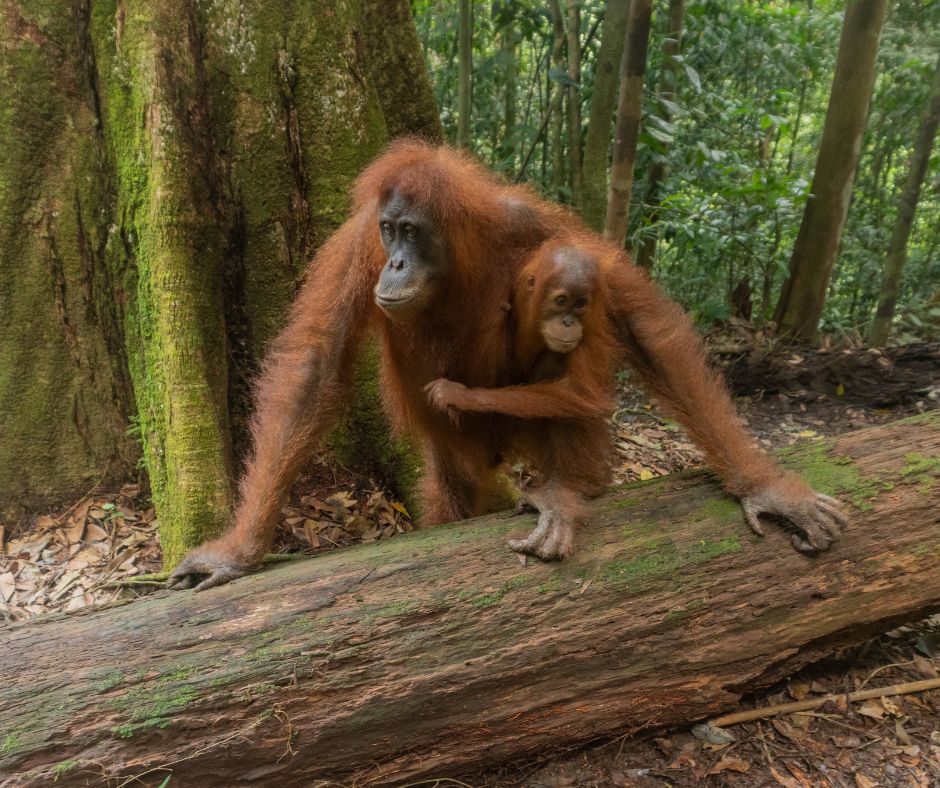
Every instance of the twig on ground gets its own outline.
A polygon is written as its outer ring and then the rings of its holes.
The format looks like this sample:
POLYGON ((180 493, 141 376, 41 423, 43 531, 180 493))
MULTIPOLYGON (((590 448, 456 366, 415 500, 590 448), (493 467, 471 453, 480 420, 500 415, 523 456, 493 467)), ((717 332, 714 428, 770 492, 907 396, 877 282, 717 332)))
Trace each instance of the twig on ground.
MULTIPOLYGON (((829 694, 812 700, 781 704, 733 713, 710 720, 709 725, 721 727, 773 716, 816 709, 828 702, 838 701, 846 695, 829 694)), ((847 696, 847 701, 852 702, 876 698, 910 694, 940 688, 940 678, 898 684, 867 690, 851 692, 847 696)))

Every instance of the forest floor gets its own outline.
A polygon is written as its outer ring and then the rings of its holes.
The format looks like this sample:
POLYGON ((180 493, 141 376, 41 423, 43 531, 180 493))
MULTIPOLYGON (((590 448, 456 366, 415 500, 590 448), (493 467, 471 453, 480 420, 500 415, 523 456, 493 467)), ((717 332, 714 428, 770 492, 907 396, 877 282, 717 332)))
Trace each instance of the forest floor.
MULTIPOLYGON (((566 788, 594 786, 784 786, 790 788, 940 785, 940 689, 928 692, 847 704, 843 698, 810 712, 790 714, 731 726, 729 742, 710 742, 688 731, 627 736, 571 753, 555 753, 552 762, 497 770, 462 782, 442 779, 437 785, 566 788)), ((913 345, 884 352, 870 349, 832 349, 820 351, 756 351, 754 337, 732 326, 709 342, 731 383, 741 413, 761 446, 777 448, 802 440, 816 440, 940 407, 940 345, 913 345)), ((73 505, 58 512, 38 513, 26 522, 0 526, 0 620, 20 620, 54 610, 72 610, 161 587, 163 583, 145 576, 163 567, 153 508, 137 484, 126 484, 119 490, 94 490, 73 505)), ((307 553, 390 537, 413 529, 405 507, 370 481, 320 456, 297 486, 283 515, 277 551, 307 553)), ((838 653, 749 698, 743 708, 760 707, 940 676, 940 615, 838 653)), ((625 482, 668 474, 701 463, 702 457, 676 424, 665 418, 625 378, 613 424, 618 459, 614 481, 625 482)))

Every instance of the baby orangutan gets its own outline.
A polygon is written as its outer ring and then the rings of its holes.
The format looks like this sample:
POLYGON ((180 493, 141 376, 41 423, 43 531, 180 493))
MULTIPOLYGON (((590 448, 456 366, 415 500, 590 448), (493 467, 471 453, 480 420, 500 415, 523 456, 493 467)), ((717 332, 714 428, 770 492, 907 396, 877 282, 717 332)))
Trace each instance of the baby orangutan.
MULTIPOLYGON (((669 382, 670 370, 651 363, 650 357, 634 349, 643 345, 633 340, 633 332, 648 325, 659 333, 641 338, 648 344, 694 334, 682 330, 687 319, 680 309, 655 293, 620 254, 585 236, 569 242, 549 242, 535 253, 517 277, 513 300, 515 372, 520 384, 496 389, 467 387, 442 378, 425 386, 430 403, 441 410, 496 413, 509 417, 506 425, 510 449, 538 471, 539 481, 522 499, 540 511, 538 525, 526 539, 510 541, 512 550, 544 559, 563 558, 573 554, 575 524, 584 518, 584 497, 600 494, 608 483, 613 451, 607 420, 613 408, 614 374, 625 357, 669 411, 687 424, 730 490, 742 497, 747 522, 756 533, 762 534, 758 513, 776 511, 748 489, 748 483, 714 451, 722 436, 698 431, 694 415, 683 412, 669 382), (640 323, 629 312, 619 313, 616 306, 636 295, 633 315, 656 311, 656 319, 640 323)), ((848 522, 835 499, 811 491, 796 474, 781 474, 765 454, 752 453, 752 471, 756 477, 776 478, 782 494, 807 502, 787 515, 800 528, 792 537, 795 549, 811 554, 818 549, 804 534, 811 532, 828 544, 848 522)), ((720 381, 706 368, 697 346, 680 349, 702 372, 712 394, 699 399, 703 409, 715 411, 715 424, 728 418, 720 381)), ((744 443, 725 443, 736 452, 752 452, 744 443)), ((674 363, 684 363, 679 352, 674 363)))
POLYGON ((468 388, 452 380, 438 379, 425 386, 430 403, 441 410, 495 413, 510 417, 502 427, 508 431, 510 451, 524 459, 539 474, 535 484, 526 490, 522 502, 540 511, 539 524, 527 538, 509 542, 513 550, 545 559, 568 557, 574 550, 574 525, 584 516, 583 497, 601 493, 609 481, 612 448, 607 420, 613 408, 613 376, 621 353, 608 323, 599 259, 581 247, 555 241, 540 248, 518 274, 513 296, 515 378, 523 383, 502 388, 468 388))

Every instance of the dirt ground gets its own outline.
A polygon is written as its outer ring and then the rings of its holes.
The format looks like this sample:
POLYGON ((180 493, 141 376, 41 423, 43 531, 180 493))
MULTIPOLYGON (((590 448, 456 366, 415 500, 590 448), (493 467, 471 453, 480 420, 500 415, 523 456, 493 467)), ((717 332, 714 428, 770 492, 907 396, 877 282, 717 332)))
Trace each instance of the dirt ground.
MULTIPOLYGON (((548 763, 513 766, 468 780, 440 780, 438 786, 565 788, 596 786, 783 786, 787 788, 897 786, 940 786, 940 690, 846 703, 847 692, 940 677, 940 617, 900 629, 833 656, 746 700, 745 709, 836 695, 836 699, 817 709, 733 725, 719 741, 712 730, 650 731, 601 743, 572 753, 547 753, 548 763)), ((712 337, 712 347, 731 382, 741 413, 760 444, 770 449, 890 421, 940 406, 940 346, 919 346, 887 352, 849 349, 754 354, 752 338, 734 335, 712 337)), ((73 610, 162 587, 158 579, 146 577, 162 567, 155 512, 137 484, 127 484, 118 490, 94 490, 71 506, 56 512, 38 512, 26 522, 0 524, 0 618, 19 621, 51 610, 73 610)), ((285 506, 277 547, 280 552, 312 552, 387 538, 413 530, 406 507, 378 486, 321 456, 314 461, 285 506)), ((618 457, 615 482, 649 479, 702 463, 701 456, 675 423, 663 417, 625 377, 612 425, 618 457)))

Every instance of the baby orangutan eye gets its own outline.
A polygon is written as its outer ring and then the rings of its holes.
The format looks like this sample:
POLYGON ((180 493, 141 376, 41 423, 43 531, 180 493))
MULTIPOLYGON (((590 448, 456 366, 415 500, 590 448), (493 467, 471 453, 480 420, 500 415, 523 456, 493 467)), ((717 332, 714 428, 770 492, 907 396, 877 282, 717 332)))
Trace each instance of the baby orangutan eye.
POLYGON ((558 295, 560 296, 555 297, 554 302, 557 306, 562 307, 566 305, 567 301, 566 297, 562 295, 558 295))

